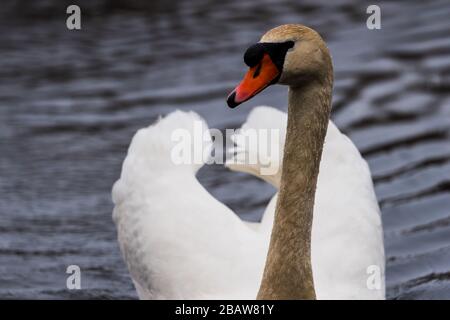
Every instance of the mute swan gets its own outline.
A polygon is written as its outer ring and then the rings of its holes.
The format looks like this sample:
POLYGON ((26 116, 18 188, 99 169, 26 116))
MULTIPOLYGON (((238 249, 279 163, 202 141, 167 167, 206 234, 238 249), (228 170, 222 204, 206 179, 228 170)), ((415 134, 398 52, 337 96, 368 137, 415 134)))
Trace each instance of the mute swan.
MULTIPOLYGON (((138 131, 132 141, 119 178, 113 189, 114 212, 113 217, 117 227, 119 244, 139 296, 143 299, 240 299, 269 298, 384 299, 384 253, 380 215, 368 167, 353 144, 329 120, 332 79, 331 58, 319 35, 307 27, 296 25, 286 25, 271 30, 262 37, 260 44, 250 48, 244 58, 250 70, 243 82, 228 98, 229 105, 233 107, 261 91, 271 83, 290 84, 288 120, 284 113, 267 107, 253 109, 244 128, 279 128, 288 134, 280 139, 280 150, 284 151, 282 174, 260 177, 280 188, 279 201, 277 195, 270 201, 260 225, 255 229, 239 219, 232 211, 209 194, 196 179, 195 174, 201 165, 175 165, 170 157, 174 144, 170 134, 181 127, 193 133, 194 121, 204 121, 193 112, 174 112, 150 127, 138 131), (367 269, 372 266, 378 267, 380 284, 375 290, 367 285, 369 276, 367 269), (309 251, 311 245, 312 273, 309 251)), ((250 173, 259 176, 257 167, 239 163, 227 163, 231 169, 250 173)), ((205 147, 210 146, 211 140, 203 141, 205 147)))

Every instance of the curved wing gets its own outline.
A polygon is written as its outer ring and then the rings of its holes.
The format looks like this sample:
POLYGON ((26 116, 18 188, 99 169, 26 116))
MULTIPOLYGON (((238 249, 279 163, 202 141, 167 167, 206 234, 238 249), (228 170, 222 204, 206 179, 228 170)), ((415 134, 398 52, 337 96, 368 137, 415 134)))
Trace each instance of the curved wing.
MULTIPOLYGON (((203 120, 196 113, 176 111, 149 127, 138 131, 132 141, 126 158, 124 162, 120 179, 115 183, 112 194, 115 205, 113 215, 117 228, 120 248, 140 297, 148 299, 255 298, 258 287, 258 278, 262 270, 263 256, 258 248, 260 242, 256 233, 251 230, 227 207, 210 195, 196 179, 195 173, 204 163, 192 163, 174 164, 173 154, 180 142, 173 142, 173 132, 177 131, 182 136, 193 138, 197 126, 202 125, 202 132, 209 130, 203 120)), ((202 142, 200 147, 186 137, 194 158, 210 146, 210 141, 202 142)))

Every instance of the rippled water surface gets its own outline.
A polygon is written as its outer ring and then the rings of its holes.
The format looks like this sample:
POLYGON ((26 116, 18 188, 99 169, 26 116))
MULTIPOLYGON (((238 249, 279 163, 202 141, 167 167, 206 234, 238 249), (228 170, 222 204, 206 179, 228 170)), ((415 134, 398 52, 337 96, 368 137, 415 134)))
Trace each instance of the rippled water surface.
MULTIPOLYGON (((382 30, 370 31, 365 27, 367 1, 286 1, 270 0, 248 1, 143 1, 81 1, 83 16, 81 31, 68 31, 65 27, 65 1, 5 1, 1 12, 0 62, 0 298, 137 298, 119 252, 111 212, 110 188, 120 173, 120 167, 131 138, 136 130, 153 122, 158 116, 176 109, 195 110, 207 120, 210 126, 222 129, 240 127, 250 110, 249 105, 232 111, 225 106, 226 93, 238 82, 245 68, 241 58, 244 50, 269 28, 283 23, 302 23, 316 28, 327 40, 334 59, 336 78, 333 107, 333 120, 356 144, 370 164, 383 216, 387 265, 387 293, 389 298, 400 299, 450 298, 450 3, 446 1, 379 2, 382 10, 382 30), (75 263, 82 268, 82 291, 67 291, 65 267, 75 263)), ((217 197, 248 220, 258 220, 273 190, 264 183, 242 174, 231 173, 220 167, 207 167, 200 172, 201 182, 217 197)), ((252 104, 270 104, 283 110, 286 106, 286 91, 281 87, 273 87, 256 98, 252 104)))

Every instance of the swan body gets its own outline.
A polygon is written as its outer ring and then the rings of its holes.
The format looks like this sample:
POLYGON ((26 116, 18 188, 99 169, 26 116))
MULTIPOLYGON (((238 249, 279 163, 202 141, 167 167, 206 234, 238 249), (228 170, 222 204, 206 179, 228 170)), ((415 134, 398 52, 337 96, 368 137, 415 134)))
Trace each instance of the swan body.
MULTIPOLYGON (((203 121, 196 113, 176 111, 149 127, 138 131, 132 141, 122 169, 122 175, 113 187, 114 215, 120 247, 140 299, 254 299, 258 290, 272 227, 277 194, 272 198, 266 209, 261 222, 250 226, 207 192, 195 176, 200 165, 176 165, 169 159, 174 144, 171 140, 171 131, 180 127, 193 132, 194 121, 203 121)), ((314 279, 318 299, 384 299, 384 257, 381 222, 368 166, 351 141, 336 128, 330 120, 320 168, 316 197, 312 236, 312 259, 314 279), (376 290, 367 289, 367 267, 378 264, 382 273, 381 289, 376 290)), ((258 107, 252 111, 242 129, 280 128, 280 149, 282 152, 287 118, 286 113, 270 107, 258 107)), ((270 182, 278 189, 281 170, 272 176, 260 176, 258 166, 231 161, 226 165, 233 170, 251 173, 270 182)), ((242 152, 256 152, 256 148, 249 147, 242 152)), ((205 141, 203 146, 208 147, 211 141, 205 141)))
MULTIPOLYGON (((207 126, 197 114, 176 111, 147 128, 139 130, 134 137, 123 165, 121 177, 113 186, 114 218, 117 228, 120 247, 140 298, 151 299, 384 299, 384 253, 381 220, 368 166, 352 142, 329 121, 333 80, 333 67, 328 48, 317 32, 302 25, 284 25, 268 31, 260 42, 248 48, 243 58, 249 69, 243 80, 227 98, 227 105, 233 109, 276 82, 289 86, 288 115, 269 107, 254 108, 240 132, 232 138, 240 150, 227 165, 230 169, 250 173, 274 185, 279 191, 269 203, 260 224, 245 223, 227 207, 210 195, 196 179, 196 172, 207 160, 177 164, 174 160, 176 145, 173 134, 180 129, 191 138, 188 142, 194 160, 201 159, 212 143, 210 135, 200 140, 195 138, 198 124, 206 132, 207 126), (278 141, 270 141, 271 146, 278 146, 279 154, 267 156, 259 153, 255 145, 240 145, 247 129, 277 129, 280 133, 278 141), (241 155, 254 155, 258 161, 250 166, 241 155), (268 162, 274 168, 269 175, 262 170, 268 162)), ((270 142, 260 137, 259 145, 270 142)))

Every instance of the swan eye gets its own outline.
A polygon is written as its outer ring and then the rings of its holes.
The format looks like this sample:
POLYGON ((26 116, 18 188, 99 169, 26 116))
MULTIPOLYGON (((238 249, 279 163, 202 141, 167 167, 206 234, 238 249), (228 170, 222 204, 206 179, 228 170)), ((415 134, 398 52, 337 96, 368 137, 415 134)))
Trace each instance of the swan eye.
POLYGON ((260 63, 264 56, 264 54, 268 54, 280 71, 282 71, 282 69, 287 51, 293 48, 296 42, 293 41, 288 41, 284 42, 278 42, 274 43, 266 42, 261 42, 253 45, 248 48, 244 55, 244 62, 251 68, 256 66, 260 63))
POLYGON ((295 43, 294 41, 285 41, 287 42, 275 43, 266 43, 265 49, 266 51, 270 56, 275 65, 277 66, 280 71, 282 71, 286 54, 288 51, 294 47, 295 43))

